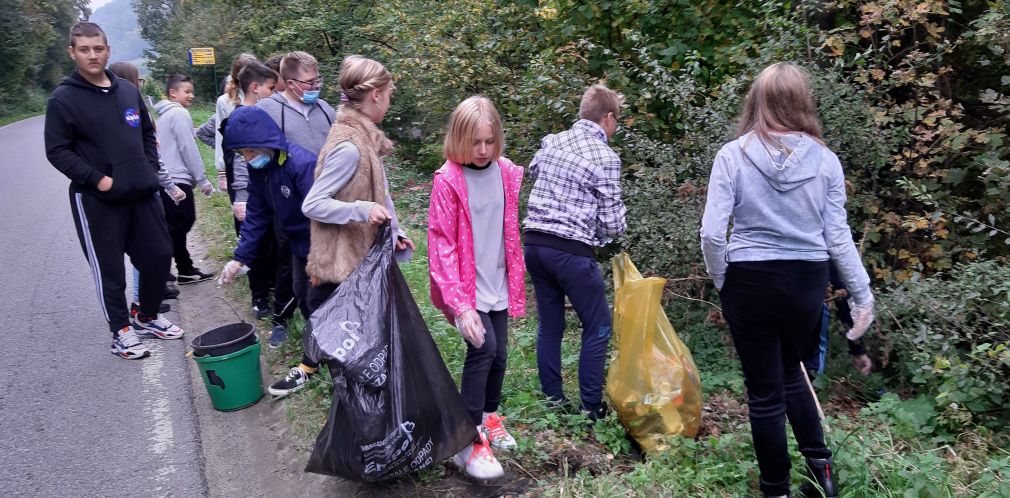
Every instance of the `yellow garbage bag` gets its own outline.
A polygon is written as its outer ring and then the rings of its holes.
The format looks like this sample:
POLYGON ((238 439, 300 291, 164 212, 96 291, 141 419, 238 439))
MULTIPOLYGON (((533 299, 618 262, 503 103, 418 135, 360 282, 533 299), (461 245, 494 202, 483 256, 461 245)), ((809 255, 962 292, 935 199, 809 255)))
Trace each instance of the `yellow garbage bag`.
POLYGON ((614 341, 616 345, 612 353, 607 380, 606 392, 622 423, 646 452, 662 451, 666 449, 663 437, 673 435, 695 438, 701 422, 702 394, 699 375, 690 351, 677 335, 661 306, 661 297, 667 279, 655 277, 643 278, 626 253, 621 253, 612 259, 615 289, 614 308, 614 341))

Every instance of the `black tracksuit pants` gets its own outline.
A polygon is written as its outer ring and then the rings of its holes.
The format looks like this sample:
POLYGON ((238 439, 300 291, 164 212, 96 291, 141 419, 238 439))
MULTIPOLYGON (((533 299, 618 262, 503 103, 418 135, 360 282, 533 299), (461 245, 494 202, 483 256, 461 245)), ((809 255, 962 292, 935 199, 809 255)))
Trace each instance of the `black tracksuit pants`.
POLYGON ((88 193, 79 192, 71 184, 69 195, 73 216, 81 246, 91 267, 96 288, 103 313, 113 334, 130 324, 125 292, 126 288, 124 254, 129 255, 133 266, 140 271, 139 295, 142 314, 156 315, 162 301, 165 282, 169 272, 172 255, 172 242, 167 228, 164 209, 157 193, 133 202, 115 203, 104 201, 88 193))
POLYGON ((186 199, 177 204, 162 190, 161 199, 171 240, 171 245, 177 269, 180 274, 192 274, 194 267, 193 262, 187 247, 187 235, 195 223, 196 217, 194 195, 192 186, 182 183, 176 183, 176 186, 186 193, 186 199))

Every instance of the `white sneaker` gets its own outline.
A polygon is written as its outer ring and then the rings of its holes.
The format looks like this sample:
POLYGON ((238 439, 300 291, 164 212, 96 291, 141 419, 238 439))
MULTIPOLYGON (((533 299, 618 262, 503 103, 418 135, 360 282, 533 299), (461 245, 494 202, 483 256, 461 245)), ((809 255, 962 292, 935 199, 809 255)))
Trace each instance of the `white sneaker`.
POLYGON ((110 352, 122 358, 132 360, 145 358, 150 355, 150 351, 143 345, 132 327, 128 326, 120 330, 112 343, 110 352))
POLYGON ((140 321, 139 314, 131 319, 132 325, 138 334, 144 337, 154 337, 160 339, 179 339, 183 337, 184 333, 183 329, 171 322, 161 314, 158 314, 155 319, 147 322, 140 321))
POLYGON ((486 434, 492 449, 496 451, 503 451, 517 448, 517 443, 513 436, 505 429, 503 423, 506 417, 502 417, 495 413, 485 414, 483 418, 482 426, 486 434))
POLYGON ((474 442, 455 455, 452 460, 454 465, 472 479, 484 482, 494 480, 504 476, 504 470, 499 461, 495 458, 483 431, 478 431, 480 436, 480 442, 474 442))

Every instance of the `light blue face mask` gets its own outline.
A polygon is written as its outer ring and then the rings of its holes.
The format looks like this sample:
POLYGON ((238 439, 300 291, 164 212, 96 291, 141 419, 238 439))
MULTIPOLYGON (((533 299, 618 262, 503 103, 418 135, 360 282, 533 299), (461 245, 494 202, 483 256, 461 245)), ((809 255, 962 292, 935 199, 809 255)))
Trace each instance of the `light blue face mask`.
POLYGON ((304 92, 301 98, 303 103, 309 105, 314 104, 318 101, 320 94, 320 90, 310 90, 304 92))
POLYGON ((270 160, 270 156, 264 153, 261 153, 248 162, 248 166, 254 169, 261 169, 265 167, 269 164, 270 160))

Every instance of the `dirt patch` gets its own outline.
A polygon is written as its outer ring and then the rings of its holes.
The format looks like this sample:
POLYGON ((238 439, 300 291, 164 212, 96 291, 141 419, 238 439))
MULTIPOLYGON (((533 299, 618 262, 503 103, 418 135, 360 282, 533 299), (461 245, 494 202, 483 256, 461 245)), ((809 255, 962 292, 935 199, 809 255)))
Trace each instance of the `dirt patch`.
POLYGON ((725 433, 732 432, 739 432, 741 426, 748 423, 748 413, 747 406, 731 393, 725 392, 711 394, 703 407, 701 424, 697 438, 718 437, 725 433))

